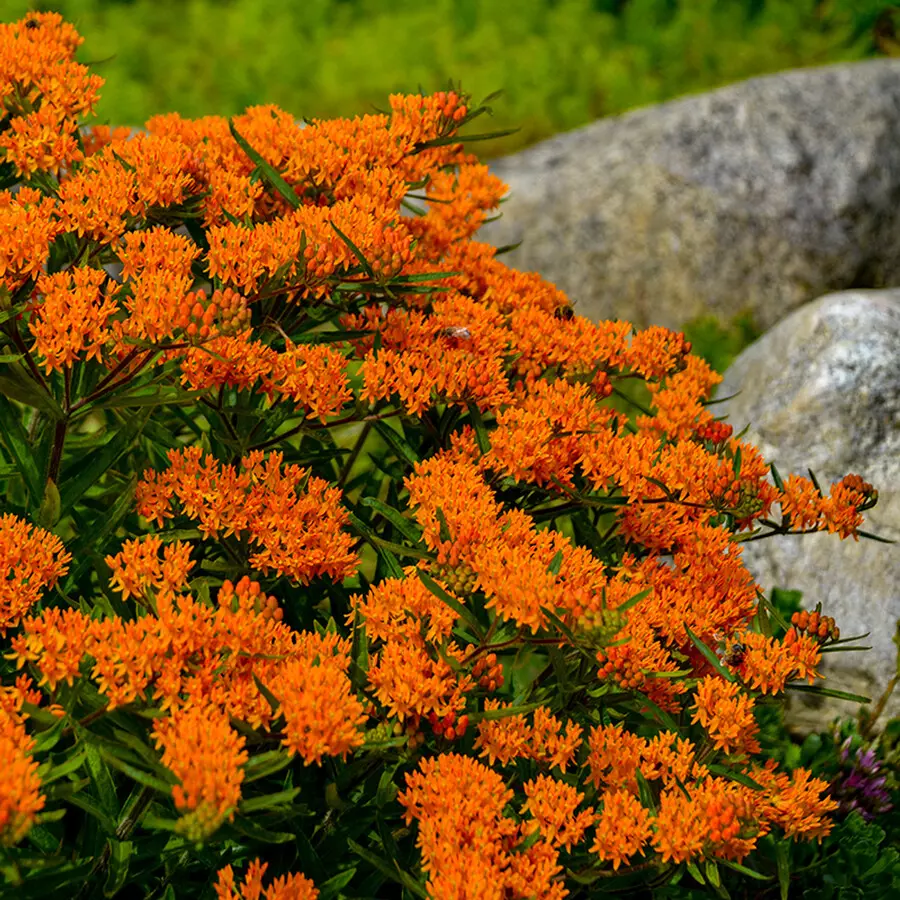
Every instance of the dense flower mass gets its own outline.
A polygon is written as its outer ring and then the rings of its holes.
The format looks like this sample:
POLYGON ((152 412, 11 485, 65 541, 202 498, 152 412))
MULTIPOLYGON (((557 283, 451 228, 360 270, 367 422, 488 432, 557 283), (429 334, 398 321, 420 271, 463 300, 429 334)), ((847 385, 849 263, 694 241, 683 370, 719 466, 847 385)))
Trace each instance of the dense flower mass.
MULTIPOLYGON (((387 111, 350 120, 301 122, 274 106, 257 106, 232 119, 157 116, 141 131, 84 126, 101 81, 73 58, 81 37, 55 13, 32 13, 0 32, 0 324, 8 367, 0 380, 0 485, 9 510, 0 516, 0 635, 4 640, 0 714, 0 846, 31 840, 0 874, 18 883, 70 871, 112 894, 155 895, 178 880, 226 900, 309 900, 322 895, 558 900, 600 879, 715 869, 766 849, 762 837, 823 840, 837 804, 821 778, 765 759, 756 708, 801 680, 815 684, 822 655, 841 634, 819 607, 780 623, 743 562, 741 541, 820 530, 855 539, 878 491, 854 474, 822 490, 813 477, 781 476, 709 408, 719 376, 671 329, 584 320, 555 286, 506 266, 496 248, 475 238, 507 188, 464 147, 462 128, 486 110, 459 90, 389 98, 387 111)), ((872 763, 860 757, 838 796, 847 807, 872 763)))
POLYGON ((5 635, 10 628, 14 628, 39 600, 44 589, 52 587, 67 570, 71 557, 58 537, 9 514, 0 515, 0 636, 5 635))

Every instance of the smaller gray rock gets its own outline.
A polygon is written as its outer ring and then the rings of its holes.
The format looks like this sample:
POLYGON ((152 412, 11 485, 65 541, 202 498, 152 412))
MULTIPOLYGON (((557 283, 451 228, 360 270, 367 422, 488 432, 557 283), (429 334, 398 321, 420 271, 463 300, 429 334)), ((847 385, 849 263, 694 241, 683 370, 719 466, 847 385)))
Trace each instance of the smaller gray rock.
MULTIPOLYGON (((737 395, 719 408, 737 429, 750 425, 746 439, 756 444, 783 476, 813 470, 823 487, 849 473, 858 473, 879 491, 878 505, 866 515, 865 530, 896 541, 900 535, 900 290, 846 292, 825 296, 791 314, 741 354, 727 372, 718 393, 722 397, 737 395)), ((773 538, 744 545, 744 559, 764 591, 776 587, 803 591, 803 607, 810 609, 821 600, 825 614, 835 617, 843 637, 868 632, 869 652, 825 654, 822 670, 828 687, 865 695, 876 701, 895 672, 897 648, 892 640, 900 614, 900 545, 818 534, 773 538)), ((825 727, 834 716, 855 714, 856 705, 838 700, 793 701, 788 716, 793 727, 804 730, 825 727)), ((885 716, 900 715, 900 690, 886 707, 885 716)))

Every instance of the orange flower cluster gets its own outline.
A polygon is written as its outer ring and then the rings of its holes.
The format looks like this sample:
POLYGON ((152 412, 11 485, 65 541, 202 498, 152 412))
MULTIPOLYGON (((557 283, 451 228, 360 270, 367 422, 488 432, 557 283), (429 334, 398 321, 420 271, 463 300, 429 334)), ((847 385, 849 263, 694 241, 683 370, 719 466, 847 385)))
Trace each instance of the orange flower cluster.
MULTIPOLYGON (((337 415, 352 397, 346 370, 346 361, 342 354, 326 346, 302 344, 296 345, 287 339, 285 350, 280 352, 250 337, 251 331, 242 331, 239 335, 215 337, 203 346, 188 350, 182 362, 182 380, 191 389, 201 391, 224 386, 247 390, 257 390, 271 398, 277 395, 289 399, 309 417, 317 417, 324 422, 328 417, 337 415)), ((201 315, 206 316, 215 304, 214 300, 206 309, 201 315)))
POLYGON ((695 712, 692 721, 699 723, 707 732, 716 747, 726 753, 758 753, 760 748, 755 736, 759 729, 753 714, 754 703, 751 697, 741 691, 740 687, 719 677, 710 675, 701 680, 696 690, 695 712))
POLYGON ((169 717, 156 720, 153 726, 154 740, 162 752, 162 763, 168 767, 179 781, 172 790, 176 808, 183 813, 176 829, 194 843, 200 843, 214 833, 223 822, 232 819, 239 799, 243 773, 242 767, 249 757, 244 747, 245 739, 232 729, 226 716, 214 707, 198 706, 173 711, 169 717))
MULTIPOLYGON (((600 788, 602 802, 592 852, 617 869, 635 855, 654 850, 662 861, 682 862, 707 856, 739 861, 752 851, 758 840, 776 826, 793 836, 822 837, 832 828, 828 815, 837 805, 822 795, 828 784, 811 776, 799 769, 792 778, 774 771, 773 765, 763 770, 754 767, 749 774, 763 786, 761 791, 714 776, 697 759, 694 745, 670 732, 662 732, 649 741, 614 725, 595 727, 590 734, 589 777, 600 788), (641 804, 638 794, 638 774, 647 782, 660 781, 660 803, 655 814, 641 804), (791 800, 798 801, 789 811, 791 800)), ((710 735, 719 743, 727 743, 729 726, 735 724, 735 707, 728 702, 734 693, 720 688, 698 691, 698 705, 704 725, 711 723, 710 735)), ((749 752, 752 738, 740 749, 749 752)))
MULTIPOLYGON (((530 759, 554 767, 558 766, 563 773, 571 765, 582 744, 583 728, 572 721, 567 722, 564 730, 561 722, 543 705, 534 710, 532 725, 528 724, 526 716, 522 714, 509 715, 499 719, 484 719, 478 723, 478 736, 475 742, 475 749, 493 765, 496 760, 503 766, 518 758, 530 759)), ((511 706, 488 698, 484 704, 485 713, 511 706)))
POLYGON ((842 539, 851 536, 858 541, 857 529, 863 524, 862 511, 871 508, 877 500, 878 492, 858 475, 851 474, 832 484, 828 497, 823 496, 817 485, 809 479, 791 474, 786 480, 778 498, 785 520, 792 528, 804 531, 826 531, 838 534, 842 539))
POLYGON ((160 536, 150 535, 141 539, 126 541, 120 553, 106 557, 105 561, 112 573, 110 580, 111 586, 127 600, 131 597, 144 598, 147 590, 152 589, 154 601, 169 607, 175 596, 187 587, 189 574, 194 564, 190 559, 191 545, 180 541, 176 541, 163 547, 160 536), (162 559, 158 558, 162 549, 162 559))
MULTIPOLYGON (((419 824, 417 842, 422 854, 422 866, 429 876, 427 891, 434 900, 457 898, 496 900, 504 898, 537 898, 541 900, 560 900, 569 893, 557 877, 562 870, 556 850, 550 842, 541 839, 523 849, 516 849, 523 839, 523 830, 502 813, 512 794, 497 772, 469 757, 449 753, 422 761, 417 771, 406 776, 407 789, 397 798, 405 808, 406 823, 417 820, 419 824)), ((555 836, 576 834, 584 823, 562 810, 549 811, 546 786, 541 783, 531 786, 539 829, 542 820, 548 830, 555 827, 555 836)))
POLYGON ((80 359, 98 359, 105 344, 110 338, 109 320, 119 309, 114 295, 116 284, 109 282, 104 271, 90 268, 79 268, 49 276, 40 276, 37 287, 43 297, 28 325, 35 339, 35 348, 43 358, 46 372, 59 371, 80 359))
MULTIPOLYGON (((48 609, 39 617, 25 619, 21 633, 12 639, 12 650, 20 665, 31 662, 41 674, 41 683, 53 688, 61 681, 73 682, 84 659, 92 661, 91 675, 111 710, 144 699, 167 710, 189 708, 220 709, 225 716, 246 722, 253 728, 272 729, 283 718, 282 743, 309 763, 319 763, 324 756, 344 755, 365 740, 359 727, 366 717, 348 679, 349 643, 335 636, 295 631, 280 621, 275 600, 263 595, 258 585, 245 578, 236 585, 226 581, 219 592, 217 610, 179 593, 162 602, 162 591, 157 597, 156 612, 127 622, 119 618, 93 619, 78 610, 48 609), (260 681, 281 704, 274 711, 256 683, 260 681)), ((154 545, 130 546, 114 560, 114 582, 130 590, 133 585, 145 590, 169 563, 184 571, 187 553, 179 546, 161 562, 148 553, 154 545)), ((161 590, 173 591, 163 581, 161 590)))
POLYGON ((570 785, 542 775, 524 784, 523 789, 527 799, 521 811, 529 813, 532 818, 531 830, 539 833, 542 839, 555 847, 563 847, 568 850, 583 840, 586 831, 594 822, 593 808, 589 807, 579 812, 575 812, 585 796, 570 785))
POLYGON ((62 228, 54 215, 56 205, 55 200, 44 196, 35 189, 23 187, 14 194, 8 191, 0 192, 0 234, 15 235, 15 241, 0 241, 0 283, 12 294, 29 279, 37 278, 41 273, 51 243, 62 228))
POLYGON ((18 23, 0 25, 0 101, 3 105, 6 126, 0 138, 0 151, 8 162, 12 163, 18 174, 27 177, 38 171, 54 172, 80 159, 82 155, 77 142, 77 118, 90 113, 97 100, 102 79, 74 60, 75 51, 83 39, 58 13, 31 13, 18 23))
POLYGON ((10 514, 2 514, 0 518, 0 636, 5 636, 8 629, 16 627, 21 620, 38 601, 44 588, 53 587, 61 576, 67 572, 71 556, 65 549, 59 538, 10 514))
MULTIPOLYGON (((860 476, 846 476, 825 497, 813 482, 793 476, 777 488, 761 455, 713 417, 707 402, 719 378, 678 332, 577 317, 565 295, 535 274, 512 271, 474 235, 507 188, 457 142, 457 128, 469 118, 468 98, 457 92, 391 98, 389 113, 302 125, 274 106, 256 106, 233 119, 157 116, 142 133, 99 127, 81 135, 77 118, 92 109, 100 81, 73 60, 80 38, 57 14, 32 14, 0 31, 0 157, 31 184, 0 192, 0 305, 22 304, 4 325, 71 414, 98 398, 70 396, 89 383, 104 397, 150 366, 217 405, 256 414, 279 402, 297 419, 332 420, 347 410, 419 418, 427 437, 405 489, 429 559, 349 599, 354 643, 335 632, 297 632, 256 580, 224 581, 212 604, 206 579, 192 584, 191 545, 149 534, 107 557, 113 589, 137 606, 127 617, 97 618, 78 608, 32 610, 70 560, 58 539, 11 516, 0 517, 0 557, 7 573, 0 595, 0 635, 15 627, 11 658, 34 669, 48 690, 89 675, 111 710, 147 703, 163 710, 152 731, 170 772, 181 833, 202 842, 235 813, 248 756, 239 727, 260 730, 311 766, 362 747, 367 716, 380 720, 368 736, 407 732, 406 754, 423 745, 422 721, 443 741, 459 739, 478 715, 474 750, 490 764, 449 752, 422 759, 399 798, 417 835, 432 898, 563 898, 561 854, 588 842, 599 864, 618 869, 640 855, 660 865, 706 859, 742 860, 773 827, 791 837, 822 838, 830 827, 823 783, 801 770, 791 777, 747 759, 759 750, 753 692, 778 693, 791 679, 815 679, 823 641, 836 633, 826 618, 798 620, 781 641, 751 630, 759 595, 734 538, 781 508, 786 529, 856 535, 877 494, 860 476), (617 723, 585 728, 538 705, 529 716, 484 695, 502 686, 508 650, 548 651, 551 675, 577 658, 582 677, 596 658, 598 678, 586 695, 627 699, 625 709, 691 715, 704 749, 671 730, 644 737, 617 723), (543 772, 513 790, 492 767, 527 759, 543 772), (719 777, 721 757, 762 789, 719 777), (591 807, 568 771, 591 783, 591 807), (730 647, 715 666, 706 648, 730 647)), ((146 472, 137 489, 137 512, 160 526, 181 515, 251 568, 298 582, 353 577, 360 564, 339 489, 275 453, 250 452, 235 466, 194 447, 170 451, 167 469, 146 472)), ((0 694, 0 756, 11 761, 0 781, 0 844, 19 841, 44 803, 20 708, 42 696, 24 679, 0 694)), ((314 898, 318 890, 300 874, 261 884, 267 866, 256 859, 239 887, 229 865, 218 872, 219 900, 314 898)), ((388 483, 393 506, 407 499, 388 483)))
POLYGON ((0 758, 3 762, 0 778, 0 846, 11 847, 23 838, 35 823, 37 814, 45 807, 45 796, 40 792, 41 782, 38 774, 39 762, 31 757, 35 745, 34 739, 27 734, 21 709, 25 697, 18 688, 0 688, 0 758))
POLYGON ((233 869, 229 864, 218 871, 215 887, 217 900, 317 900, 319 893, 311 880, 298 873, 275 878, 267 887, 263 888, 262 881, 269 863, 263 863, 257 858, 250 863, 242 883, 236 889, 233 869))
POLYGON ((420 718, 442 719, 449 716, 452 722, 465 705, 465 694, 474 688, 474 678, 460 671, 465 653, 455 642, 448 640, 458 618, 457 614, 433 595, 415 575, 415 568, 408 568, 406 579, 387 579, 372 588, 365 597, 356 595, 351 598, 353 612, 347 617, 350 622, 357 613, 362 619, 369 639, 384 643, 369 662, 368 682, 376 697, 401 723, 411 719, 416 726, 420 718))
POLYGON ((327 575, 337 581, 353 573, 358 565, 352 537, 340 529, 349 519, 340 502, 340 492, 321 479, 308 476, 308 471, 293 464, 282 468, 282 454, 253 452, 242 460, 240 469, 219 463, 199 447, 169 452, 169 468, 160 473, 147 470, 136 491, 138 513, 161 524, 175 515, 171 507, 178 503, 186 516, 199 521, 200 530, 208 539, 243 533, 258 548, 250 557, 250 565, 263 572, 274 571, 304 584, 316 577, 327 575))

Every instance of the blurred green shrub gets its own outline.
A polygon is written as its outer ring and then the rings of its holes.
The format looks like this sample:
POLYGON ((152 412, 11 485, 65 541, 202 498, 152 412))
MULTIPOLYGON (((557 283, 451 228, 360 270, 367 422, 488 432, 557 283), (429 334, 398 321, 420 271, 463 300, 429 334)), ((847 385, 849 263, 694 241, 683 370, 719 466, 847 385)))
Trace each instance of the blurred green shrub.
POLYGON ((189 116, 234 114, 255 103, 275 103, 299 117, 340 117, 384 105, 389 92, 442 89, 452 77, 478 98, 504 88, 492 130, 519 126, 518 134, 480 146, 485 156, 507 152, 606 115, 776 70, 858 58, 896 50, 891 4, 880 0, 520 0, 514 5, 502 0, 331 0, 43 0, 31 3, 0 0, 1 19, 12 22, 30 7, 60 11, 87 39, 79 54, 84 61, 107 60, 95 68, 108 79, 99 108, 100 118, 114 124, 141 125, 150 115, 175 110, 189 116))

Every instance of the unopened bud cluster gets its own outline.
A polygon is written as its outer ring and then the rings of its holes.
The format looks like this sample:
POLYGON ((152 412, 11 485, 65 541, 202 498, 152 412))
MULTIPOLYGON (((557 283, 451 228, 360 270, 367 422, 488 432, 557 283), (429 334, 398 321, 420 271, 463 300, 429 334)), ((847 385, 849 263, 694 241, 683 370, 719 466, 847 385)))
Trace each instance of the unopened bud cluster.
POLYGON ((181 329, 192 343, 199 343, 212 337, 236 334, 246 329, 250 324, 251 315, 245 298, 230 288, 215 291, 209 298, 201 291, 188 294, 178 309, 178 318, 181 329))
POLYGON ((218 603, 221 608, 237 612, 241 610, 255 612, 264 618, 279 621, 283 618, 283 610, 279 607, 276 598, 263 593, 259 584, 244 576, 236 586, 229 580, 224 581, 218 593, 218 603))
POLYGON ((791 620, 792 624, 798 632, 805 633, 821 642, 829 640, 834 641, 838 640, 840 636, 840 629, 836 626, 834 618, 829 616, 822 616, 818 610, 811 613, 804 610, 793 613, 791 620))
POLYGON ((479 686, 488 691, 494 691, 504 684, 503 666, 498 661, 495 653, 490 653, 479 658, 473 667, 472 674, 478 681, 479 686))

